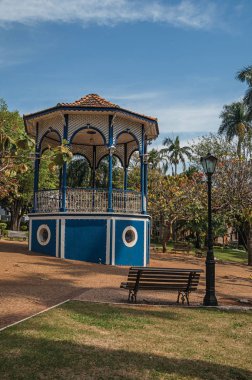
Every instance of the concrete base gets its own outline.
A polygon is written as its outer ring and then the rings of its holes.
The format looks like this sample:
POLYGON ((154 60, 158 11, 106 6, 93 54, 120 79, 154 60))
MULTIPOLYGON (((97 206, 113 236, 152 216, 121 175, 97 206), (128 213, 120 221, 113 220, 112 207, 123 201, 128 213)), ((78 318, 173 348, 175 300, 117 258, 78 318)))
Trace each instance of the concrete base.
POLYGON ((150 217, 147 215, 124 215, 111 213, 105 214, 73 214, 69 213, 47 214, 38 214, 34 213, 29 215, 30 221, 30 232, 29 249, 36 252, 43 253, 60 258, 85 261, 97 263, 116 265, 139 266, 145 266, 149 263, 150 241, 150 217))

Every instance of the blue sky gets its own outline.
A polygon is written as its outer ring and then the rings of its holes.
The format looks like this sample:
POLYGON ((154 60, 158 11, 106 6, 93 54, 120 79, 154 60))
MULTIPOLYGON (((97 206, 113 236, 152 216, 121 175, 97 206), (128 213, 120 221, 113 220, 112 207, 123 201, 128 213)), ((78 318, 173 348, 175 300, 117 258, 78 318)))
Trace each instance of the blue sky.
POLYGON ((161 135, 155 144, 160 144, 164 136, 175 137, 178 133, 183 141, 218 129, 220 113, 223 105, 239 99, 243 96, 246 86, 235 80, 235 75, 238 70, 251 64, 252 4, 251 0, 224 0, 220 1, 180 0, 134 0, 21 0, 0 0, 0 96, 6 100, 10 109, 17 109, 22 113, 28 113, 52 106, 61 101, 73 101, 88 93, 97 93, 122 106, 137 112, 158 117, 161 135))

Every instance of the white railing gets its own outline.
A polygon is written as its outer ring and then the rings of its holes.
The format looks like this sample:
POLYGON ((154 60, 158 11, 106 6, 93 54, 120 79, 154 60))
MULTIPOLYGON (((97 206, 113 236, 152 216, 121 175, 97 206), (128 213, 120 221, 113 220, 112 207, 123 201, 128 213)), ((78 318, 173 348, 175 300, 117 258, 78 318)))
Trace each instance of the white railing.
POLYGON ((103 190, 89 189, 81 189, 75 188, 77 189, 67 189, 66 196, 66 207, 67 211, 78 212, 76 211, 85 212, 107 212, 107 191, 103 190))
POLYGON ((128 191, 113 190, 112 196, 113 210, 116 212, 126 212, 139 213, 141 210, 141 194, 139 193, 128 191))
POLYGON ((37 192, 35 195, 35 207, 36 211, 43 212, 58 212, 61 204, 61 198, 60 196, 61 194, 59 190, 44 190, 37 192))
MULTIPOLYGON (((90 189, 77 188, 73 189, 66 189, 66 194, 65 207, 67 212, 107 212, 108 206, 108 191, 101 189, 90 189)), ((141 194, 136 192, 131 191, 113 190, 112 197, 112 203, 114 212, 119 213, 119 212, 124 213, 128 212, 135 213, 141 213, 141 194)), ((56 212, 60 211, 61 205, 61 191, 57 190, 43 190, 37 192, 35 195, 35 208, 36 212, 56 212)))
POLYGON ((96 212, 106 212, 108 207, 108 191, 104 190, 94 190, 94 191, 93 210, 96 212))

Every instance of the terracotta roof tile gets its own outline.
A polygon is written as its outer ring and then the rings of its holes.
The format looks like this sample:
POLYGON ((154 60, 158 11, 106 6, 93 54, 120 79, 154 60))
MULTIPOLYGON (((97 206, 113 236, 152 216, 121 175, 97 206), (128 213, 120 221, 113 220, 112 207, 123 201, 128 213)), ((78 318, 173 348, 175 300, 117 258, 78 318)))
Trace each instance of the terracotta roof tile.
MULTIPOLYGON (((57 106, 76 107, 89 107, 108 108, 112 108, 121 109, 125 111, 132 112, 126 109, 123 109, 120 106, 113 103, 103 98, 97 94, 89 94, 71 103, 58 103, 57 106)), ((157 119, 153 117, 140 114, 133 112, 135 114, 152 120, 157 121, 157 119)))
POLYGON ((116 108, 120 108, 119 106, 115 104, 110 102, 107 100, 96 94, 88 94, 80 99, 75 101, 71 103, 58 103, 58 105, 63 106, 90 107, 103 107, 116 108))

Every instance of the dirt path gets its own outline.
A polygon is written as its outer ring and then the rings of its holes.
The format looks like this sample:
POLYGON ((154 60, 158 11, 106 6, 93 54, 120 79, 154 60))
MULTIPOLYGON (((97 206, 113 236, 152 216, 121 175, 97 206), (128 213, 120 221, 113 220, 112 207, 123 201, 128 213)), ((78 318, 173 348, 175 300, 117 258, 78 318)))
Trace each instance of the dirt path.
MULTIPOLYGON (((0 328, 70 298, 95 301, 127 302, 127 292, 118 288, 127 276, 128 268, 122 267, 113 267, 76 261, 64 260, 28 252, 27 243, 6 241, 0 240, 0 255, 1 259, 0 272, 0 328)), ((249 299, 252 303, 251 284, 252 270, 245 265, 231 264, 217 264, 216 273, 216 285, 218 301, 221 305, 234 304, 243 305, 237 302, 238 299, 249 299)), ((151 266, 205 268, 204 259, 199 259, 182 255, 163 256, 155 254, 151 262, 151 266)), ((165 303, 175 303, 176 294, 152 293, 144 292, 139 294, 139 301, 165 303)), ((204 276, 203 276, 197 293, 191 295, 192 304, 198 304, 202 302, 204 291, 204 276)))

